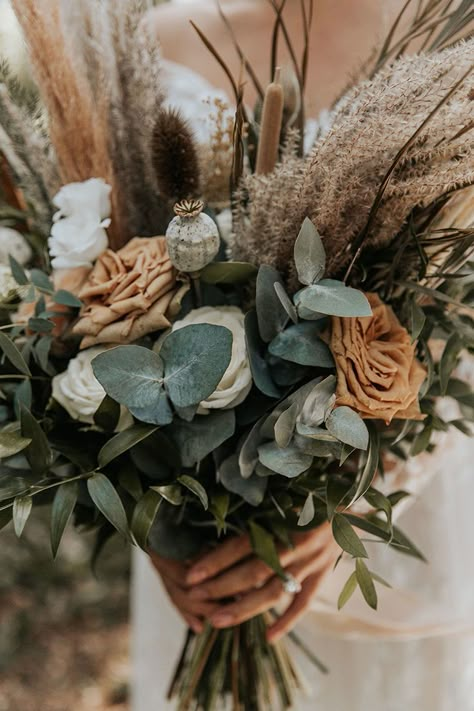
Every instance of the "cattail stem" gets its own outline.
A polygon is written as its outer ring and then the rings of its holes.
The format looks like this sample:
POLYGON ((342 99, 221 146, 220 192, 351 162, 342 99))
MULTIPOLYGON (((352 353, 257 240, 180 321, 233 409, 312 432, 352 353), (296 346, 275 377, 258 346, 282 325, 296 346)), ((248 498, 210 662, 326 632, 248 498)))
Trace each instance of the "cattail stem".
POLYGON ((256 173, 262 175, 270 173, 273 171, 277 163, 284 106, 284 94, 283 89, 279 82, 280 74, 280 69, 277 67, 274 80, 266 89, 262 113, 260 137, 258 148, 256 167, 256 173))

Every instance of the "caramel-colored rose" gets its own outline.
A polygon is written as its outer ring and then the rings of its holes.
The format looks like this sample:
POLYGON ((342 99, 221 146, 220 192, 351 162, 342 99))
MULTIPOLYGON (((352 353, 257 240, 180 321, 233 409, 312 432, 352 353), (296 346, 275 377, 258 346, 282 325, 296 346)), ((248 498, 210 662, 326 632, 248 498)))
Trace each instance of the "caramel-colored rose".
POLYGON ((79 295, 85 305, 80 318, 74 329, 75 333, 84 337, 80 348, 87 348, 95 344, 110 343, 125 344, 136 340, 147 334, 170 326, 169 318, 179 310, 180 300, 188 288, 187 284, 177 283, 177 273, 169 259, 165 237, 140 238, 136 237, 117 253, 107 249, 98 259, 79 295))
POLYGON ((419 408, 418 396, 421 385, 425 378, 426 372, 415 356, 415 348, 406 329, 402 327, 391 308, 383 303, 376 294, 366 294, 373 311, 373 316, 358 318, 332 318, 331 349, 335 358, 337 371, 337 406, 347 405, 365 418, 374 418, 383 420, 388 424, 394 419, 411 419, 418 420, 424 418, 419 408))

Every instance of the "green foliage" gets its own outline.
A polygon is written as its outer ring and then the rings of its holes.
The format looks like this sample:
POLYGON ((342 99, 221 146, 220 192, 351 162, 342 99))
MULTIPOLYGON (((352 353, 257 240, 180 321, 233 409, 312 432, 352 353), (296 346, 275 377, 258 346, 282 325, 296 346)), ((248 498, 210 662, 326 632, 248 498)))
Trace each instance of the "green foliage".
POLYGON ((258 323, 258 329, 261 339, 266 343, 272 341, 284 328, 288 321, 288 315, 279 298, 275 290, 275 284, 279 284, 284 288, 283 280, 278 272, 272 267, 266 265, 262 265, 259 270, 256 285, 256 307, 258 323))
POLYGON ((301 317, 300 307, 310 312, 317 314, 323 314, 344 317, 358 317, 371 316, 372 312, 368 300, 362 292, 346 286, 341 282, 330 279, 320 280, 318 284, 309 286, 298 293, 298 311, 301 317))
POLYGON ((316 228, 309 218, 305 218, 294 247, 294 258, 299 280, 301 284, 308 285, 314 284, 322 278, 325 272, 326 266, 326 253, 320 236, 316 228))
POLYGON ((201 280, 205 283, 212 284, 223 284, 228 285, 245 283, 257 275, 257 268, 252 264, 244 262, 213 262, 206 266, 202 271, 200 275, 201 280))
POLYGON ((78 497, 78 482, 69 482, 58 487, 52 506, 51 519, 51 546, 53 557, 55 558, 65 529, 75 507, 78 497))
POLYGON ((105 475, 100 473, 95 473, 92 477, 87 480, 87 486, 91 499, 106 519, 116 528, 119 533, 127 539, 130 537, 127 518, 124 507, 115 487, 105 475))
POLYGON ((276 336, 269 345, 269 352, 274 355, 289 361, 303 365, 319 368, 330 368, 334 367, 334 360, 330 350, 326 343, 320 338, 320 330, 315 322, 305 322, 293 325, 283 331, 276 336))

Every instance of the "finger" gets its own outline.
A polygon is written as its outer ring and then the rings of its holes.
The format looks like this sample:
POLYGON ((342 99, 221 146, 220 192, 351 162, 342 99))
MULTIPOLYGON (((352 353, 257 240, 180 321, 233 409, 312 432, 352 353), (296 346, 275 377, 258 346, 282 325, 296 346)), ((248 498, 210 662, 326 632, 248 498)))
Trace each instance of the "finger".
POLYGON ((220 607, 215 613, 210 616, 209 620, 212 625, 217 628, 224 628, 236 625, 248 620, 272 608, 285 598, 285 593, 282 582, 279 578, 273 577, 270 581, 265 584, 261 589, 250 592, 245 595, 239 600, 220 607))
POLYGON ((301 617, 306 613, 310 606, 313 598, 324 577, 325 573, 331 568, 331 562, 327 561, 326 566, 317 572, 312 574, 303 581, 301 592, 296 595, 287 609, 279 619, 271 626, 267 629, 267 638, 269 642, 275 643, 293 628, 301 617))
POLYGON ((189 614, 195 617, 208 617, 214 613, 218 607, 218 604, 208 601, 193 600, 189 597, 188 591, 181 588, 172 581, 163 577, 164 584, 171 601, 181 614, 189 614))
POLYGON ((203 584, 195 587, 190 590, 190 595, 192 599, 207 600, 217 600, 234 596, 253 589, 262 587, 275 573, 258 558, 253 558, 248 561, 243 563, 220 575, 207 581, 203 584))
POLYGON ((189 585, 195 585, 215 576, 246 557, 251 553, 251 544, 248 536, 240 536, 231 538, 219 545, 211 552, 203 556, 200 561, 191 567, 186 577, 186 583, 189 585))
POLYGON ((153 566, 159 573, 160 575, 164 575, 183 587, 185 586, 185 581, 188 568, 186 565, 181 562, 164 558, 158 555, 154 551, 149 551, 149 555, 153 566))
POLYGON ((187 624, 193 631, 195 634, 199 634, 203 632, 204 628, 204 624, 202 620, 197 617, 192 616, 186 613, 182 615, 187 624))

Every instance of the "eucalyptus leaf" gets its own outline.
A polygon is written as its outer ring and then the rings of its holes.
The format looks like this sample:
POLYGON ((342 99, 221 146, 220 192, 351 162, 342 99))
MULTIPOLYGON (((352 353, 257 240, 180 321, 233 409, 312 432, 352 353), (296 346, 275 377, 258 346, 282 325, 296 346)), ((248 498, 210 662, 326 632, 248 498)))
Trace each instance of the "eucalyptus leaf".
POLYGON ((0 349, 17 371, 27 376, 32 376, 28 366, 20 352, 11 339, 0 330, 0 349))
POLYGON ((82 308, 82 301, 70 292, 62 289, 60 289, 54 293, 53 298, 54 303, 72 308, 82 308))
POLYGON ((269 346, 269 352, 273 355, 301 365, 323 368, 330 368, 334 367, 334 359, 330 350, 326 343, 320 338, 320 330, 317 323, 311 321, 294 324, 279 333, 272 341, 269 346))
POLYGON ((21 435, 19 431, 2 431, 0 434, 0 459, 10 457, 22 451, 32 443, 32 439, 21 435))
POLYGON ((215 391, 230 363, 231 359, 233 338, 230 330, 222 326, 207 324, 193 324, 179 329, 169 334, 164 341, 160 351, 160 356, 164 363, 164 382, 170 398, 175 406, 183 408, 189 407, 206 399, 215 391))
POLYGON ((277 445, 281 448, 286 448, 290 443, 294 433, 299 409, 297 403, 294 403, 280 415, 274 427, 274 434, 277 445))
POLYGON ((377 593, 370 573, 366 565, 362 559, 358 558, 356 561, 356 573, 357 581, 365 600, 370 607, 375 610, 377 609, 377 593))
POLYGON ((288 315, 279 298, 275 290, 275 284, 279 282, 283 288, 283 281, 280 275, 273 267, 266 265, 262 265, 259 270, 256 285, 256 305, 259 334, 264 342, 268 343, 275 338, 278 333, 283 330, 288 320, 288 315))
POLYGON ((376 475, 378 469, 380 452, 380 436, 375 426, 371 423, 368 429, 369 433, 369 441, 367 453, 364 466, 359 477, 356 490, 352 499, 348 505, 348 509, 368 491, 376 475))
POLYGON ((302 452, 295 446, 291 446, 281 450, 275 443, 271 442, 260 446, 258 450, 260 462, 266 467, 279 474, 288 478, 293 478, 308 470, 312 463, 313 457, 302 452))
POLYGON ((304 424, 300 422, 297 422, 296 429, 297 433, 302 436, 305 437, 323 442, 339 443, 339 440, 332 434, 325 429, 321 427, 313 426, 309 426, 304 424))
POLYGON ((298 321, 298 316, 296 308, 287 293, 283 285, 279 281, 274 283, 274 288, 277 295, 282 305, 291 321, 296 324, 298 321))
POLYGON ((352 596, 355 591, 357 587, 357 581, 356 572, 354 571, 349 577, 346 582, 339 596, 337 605, 339 611, 343 608, 352 596))
POLYGON ((158 406, 166 398, 163 388, 163 363, 160 357, 151 350, 140 346, 131 345, 117 347, 100 354, 93 359, 92 363, 93 373, 108 395, 117 402, 127 407, 131 413, 141 419, 146 419, 151 424, 168 424, 172 419, 171 411, 163 413, 163 409, 158 406))
POLYGON ((47 275, 42 271, 35 268, 30 270, 30 280, 39 290, 44 292, 48 294, 54 294, 54 286, 47 275))
POLYGON ((247 282, 257 275, 257 267, 251 263, 243 262, 212 262, 203 269, 200 275, 201 280, 205 283, 212 284, 238 284, 247 282))
POLYGON ((165 434, 162 430, 158 430, 151 435, 134 446, 130 451, 131 458, 138 470, 154 481, 166 483, 173 481, 178 473, 181 466, 181 459, 177 448, 165 434))
POLYGON ((109 479, 101 473, 97 473, 87 480, 87 487, 92 500, 102 514, 125 538, 129 539, 130 536, 127 518, 122 502, 115 488, 109 479))
POLYGON ((305 526, 311 523, 314 518, 315 514, 315 510, 313 494, 309 493, 306 499, 303 507, 300 513, 298 520, 298 526, 305 526))
POLYGON ((25 526, 32 510, 33 500, 31 496, 16 497, 13 503, 13 518, 14 530, 17 537, 21 537, 25 526))
POLYGON ((265 415, 256 422, 243 442, 242 446, 239 453, 239 466, 240 472, 243 478, 249 478, 252 474, 258 461, 258 448, 262 443, 264 439, 261 433, 261 429, 266 417, 265 415))
POLYGON ((60 485, 56 493, 53 501, 51 519, 51 545, 53 557, 55 558, 66 526, 71 516, 77 501, 78 495, 78 482, 68 482, 60 485))
POLYGON ((328 417, 325 424, 329 432, 335 436, 340 441, 358 449, 366 450, 369 443, 369 434, 367 426, 361 417, 355 411, 348 407, 342 406, 334 409, 328 417))
POLYGON ((105 467, 112 461, 157 431, 157 427, 152 425, 136 424, 131 427, 119 433, 110 439, 101 449, 98 456, 98 462, 100 467, 105 467))
POLYGON ((134 510, 131 523, 131 529, 134 537, 139 547, 146 551, 148 547, 148 538, 152 527, 163 499, 158 493, 150 489, 143 496, 137 503, 134 510))
POLYGON ((233 455, 222 462, 219 468, 219 478, 223 486, 229 491, 243 498, 248 503, 253 506, 259 506, 263 501, 267 485, 267 479, 254 475, 249 478, 243 478, 240 472, 238 459, 237 455, 233 455))
POLYGON ((367 558, 368 556, 366 549, 349 522, 344 515, 335 512, 332 522, 332 530, 334 538, 340 547, 345 551, 354 557, 358 558, 360 557, 367 558))
POLYGON ((346 286, 341 282, 330 279, 320 280, 318 284, 307 287, 299 293, 299 302, 302 307, 311 311, 324 314, 343 317, 364 317, 372 315, 372 311, 366 296, 360 291, 346 286))
POLYGON ((26 286, 30 283, 29 279, 26 274, 25 270, 23 268, 15 258, 9 255, 9 262, 11 271, 14 278, 18 285, 22 286, 26 286))
POLYGON ((336 377, 332 375, 315 384, 311 391, 307 396, 302 407, 301 418, 301 423, 310 426, 317 427, 324 422, 327 410, 336 391, 336 377))
POLYGON ((275 384, 272 378, 270 369, 263 356, 265 346, 259 335, 256 311, 250 311, 245 318, 245 328, 247 348, 253 379, 256 386, 265 396, 272 398, 279 398, 281 394, 279 389, 275 384))
POLYGON ((209 502, 207 493, 203 485, 195 478, 188 475, 183 475, 178 478, 178 482, 181 484, 197 497, 200 501, 204 509, 207 510, 209 506, 209 502))
POLYGON ((33 332, 43 334, 51 333, 54 328, 54 322, 45 318, 33 317, 28 320, 28 328, 33 332))
POLYGON ((119 421, 121 412, 120 404, 115 401, 110 396, 106 394, 99 407, 93 417, 95 424, 106 432, 113 432, 115 431, 119 421))
POLYGON ((296 241, 294 249, 294 258, 299 280, 301 284, 310 285, 315 283, 323 277, 326 267, 326 253, 319 232, 310 219, 306 217, 304 221, 296 241))
POLYGON ((183 467, 192 467, 210 454, 234 434, 235 428, 235 412, 231 410, 221 410, 221 411, 195 417, 192 422, 188 422, 175 420, 173 424, 165 430, 166 435, 174 442, 180 454, 183 467))
POLYGON ((283 577, 286 574, 281 565, 273 536, 265 529, 254 521, 250 521, 249 526, 250 537, 253 550, 258 557, 270 568, 278 575, 283 577))
POLYGON ((53 336, 44 336, 39 338, 37 342, 34 347, 33 354, 37 363, 41 367, 44 372, 49 373, 50 371, 49 360, 49 356, 53 340, 53 336))

